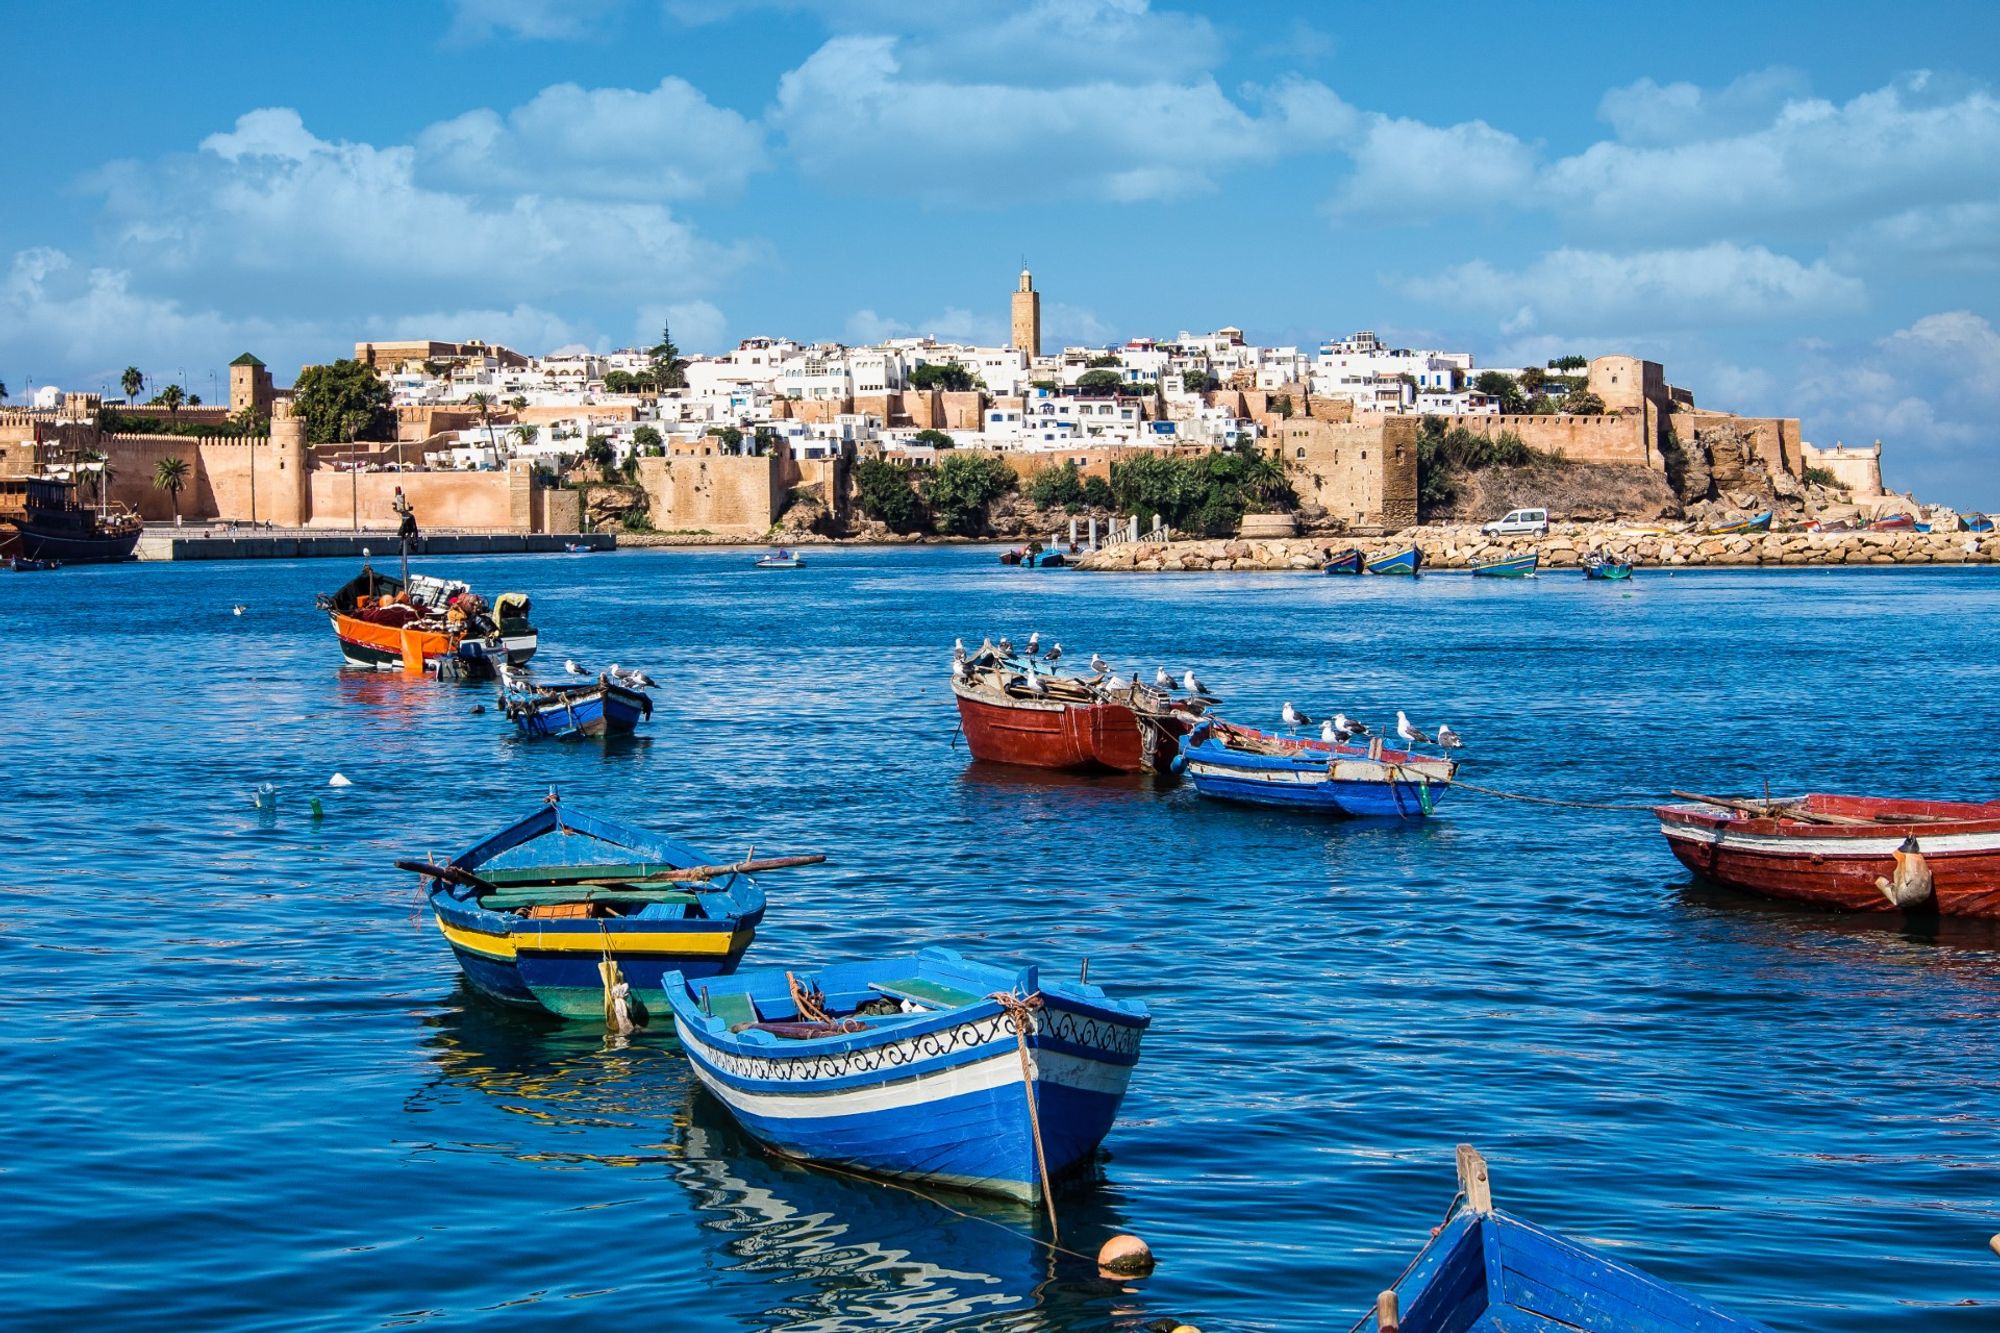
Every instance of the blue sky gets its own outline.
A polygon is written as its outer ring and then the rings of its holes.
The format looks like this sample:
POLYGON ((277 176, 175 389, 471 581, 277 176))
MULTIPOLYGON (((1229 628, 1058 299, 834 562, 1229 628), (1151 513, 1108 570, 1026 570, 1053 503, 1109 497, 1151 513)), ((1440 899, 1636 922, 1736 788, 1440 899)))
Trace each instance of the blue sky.
POLYGON ((530 351, 634 343, 670 316, 683 347, 715 351, 755 332, 854 341, 908 332, 1004 341, 1007 294, 1023 255, 1035 269, 1050 339, 1087 342, 1239 324, 1254 341, 1303 343, 1368 327, 1399 343, 1470 349, 1488 365, 1621 350, 1655 357, 1706 406, 1803 417, 1808 440, 1885 440, 1888 481, 1934 499, 1999 509, 2000 5, 1724 4, 1562 9, 975 0, 486 0, 479 4, 17 6, 8 23, 15 63, 9 102, 48 113, 13 119, 9 207, 0 211, 0 381, 96 389, 130 362, 203 393, 237 351, 255 350, 281 378, 371 336, 487 337, 530 351))

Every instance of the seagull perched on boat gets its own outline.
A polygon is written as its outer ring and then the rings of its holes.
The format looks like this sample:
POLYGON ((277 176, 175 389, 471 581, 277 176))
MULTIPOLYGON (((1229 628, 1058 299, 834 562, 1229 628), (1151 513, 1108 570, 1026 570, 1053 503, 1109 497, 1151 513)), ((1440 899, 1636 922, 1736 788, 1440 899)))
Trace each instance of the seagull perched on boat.
POLYGON ((566 673, 575 676, 585 676, 591 673, 571 659, 565 659, 563 666, 566 673))
POLYGON ((1089 664, 1093 672, 1103 675, 1109 668, 1109 664, 1094 650, 1089 664))
POLYGON ((1171 690, 1173 686, 1173 679, 1164 666, 1158 666, 1156 670, 1154 681, 1156 687, 1163 690, 1171 690))
POLYGON ((1295 728, 1312 725, 1314 719, 1295 708, 1291 701, 1285 701, 1282 710, 1283 724, 1289 728, 1295 728))
POLYGON ((963 681, 967 676, 967 669, 966 662, 961 658, 954 658, 951 667, 952 676, 954 680, 963 681))
POLYGON ((1182 680, 1182 687, 1186 693, 1196 696, 1207 697, 1209 693, 1204 685, 1198 679, 1192 669, 1188 669, 1184 674, 1182 680))
POLYGON ((1014 656, 1014 646, 1010 637, 1003 635, 998 644, 998 651, 1002 658, 1009 658, 1014 656))
POLYGON ((1437 734, 1437 742, 1441 748, 1451 749, 1463 747, 1463 739, 1447 725, 1440 724, 1437 734))
POLYGON ((1047 664, 1054 665, 1063 655, 1062 645, 1057 641, 1050 649, 1044 659, 1047 664))
POLYGON ((1026 686, 1033 695, 1045 695, 1047 691, 1041 676, 1036 671, 1031 660, 1026 675, 1026 686))
POLYGON ((652 688, 658 683, 642 670, 636 669, 628 674, 627 678, 631 683, 644 688, 652 688))
POLYGON ((1026 655, 1031 659, 1037 656, 1040 650, 1040 641, 1039 630, 1032 631, 1026 643, 1026 655))
POLYGON ((1369 729, 1365 724, 1351 720, 1342 713, 1336 712, 1330 724, 1343 742, 1356 736, 1369 734, 1369 729))
POLYGON ((1337 744, 1342 742, 1347 738, 1340 734, 1332 720, 1328 719, 1321 722, 1320 738, 1324 742, 1330 744, 1337 744))
POLYGON ((954 644, 953 661, 963 663, 968 658, 967 650, 962 638, 956 638, 954 644))
POLYGON ((1405 743, 1435 743, 1432 738, 1414 726, 1401 709, 1397 711, 1396 733, 1405 743))

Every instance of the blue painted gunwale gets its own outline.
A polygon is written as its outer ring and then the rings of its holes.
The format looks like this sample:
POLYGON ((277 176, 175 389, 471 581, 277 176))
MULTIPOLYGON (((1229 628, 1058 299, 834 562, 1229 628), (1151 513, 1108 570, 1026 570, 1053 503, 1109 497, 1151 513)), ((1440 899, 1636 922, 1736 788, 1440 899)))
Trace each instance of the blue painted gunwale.
POLYGON ((1470 573, 1475 577, 1524 577, 1534 573, 1538 567, 1539 553, 1530 553, 1525 555, 1516 556, 1474 567, 1470 573))
POLYGON ((1402 1333, 1569 1333, 1575 1329, 1607 1333, 1771 1333, 1765 1325, 1733 1315, 1640 1270, 1616 1262, 1580 1244, 1497 1210, 1483 1213, 1462 1207, 1430 1242, 1398 1286, 1402 1333))
POLYGON ((1205 797, 1363 818, 1418 818, 1427 816, 1448 791, 1455 764, 1440 757, 1384 748, 1380 760, 1372 758, 1367 747, 1299 737, 1283 737, 1224 722, 1229 731, 1291 746, 1290 753, 1266 754, 1231 748, 1215 720, 1199 725, 1179 740, 1180 752, 1175 767, 1205 797), (1289 780, 1296 775, 1324 773, 1333 761, 1380 765, 1384 775, 1381 779, 1335 779, 1305 783, 1289 780), (1416 763, 1453 765, 1444 776, 1424 774, 1415 779, 1392 776, 1388 770, 1416 763), (1228 770, 1223 773, 1201 771, 1197 764, 1228 770))
MULTIPOLYGON (((752 941, 766 909, 764 893, 749 876, 732 874, 695 889, 701 916, 534 920, 482 908, 473 889, 433 882, 427 899, 439 923, 492 939, 508 956, 480 952, 448 940, 469 983, 482 993, 506 1003, 579 1017, 593 1012, 602 988, 595 966, 608 950, 637 994, 657 991, 671 972, 710 976, 732 971, 752 941), (727 952, 694 954, 671 946, 641 945, 629 937, 715 936, 725 931, 731 936, 727 952), (568 937, 588 947, 575 950, 538 948, 526 941, 568 937)), ((549 836, 576 833, 590 839, 584 852, 608 846, 630 854, 644 868, 671 869, 711 863, 710 857, 691 846, 550 801, 531 815, 453 858, 449 865, 473 872, 549 836)), ((559 847, 554 857, 518 857, 513 868, 563 869, 605 863, 601 854, 578 857, 559 847)))
POLYGON ((642 692, 605 684, 538 701, 529 693, 506 692, 506 700, 515 727, 523 737, 566 737, 601 734, 626 734, 635 730, 640 720, 650 714, 650 700, 642 692))
POLYGON ((1365 567, 1369 573, 1381 575, 1420 575, 1422 559, 1420 550, 1414 546, 1403 551, 1368 561, 1365 567))

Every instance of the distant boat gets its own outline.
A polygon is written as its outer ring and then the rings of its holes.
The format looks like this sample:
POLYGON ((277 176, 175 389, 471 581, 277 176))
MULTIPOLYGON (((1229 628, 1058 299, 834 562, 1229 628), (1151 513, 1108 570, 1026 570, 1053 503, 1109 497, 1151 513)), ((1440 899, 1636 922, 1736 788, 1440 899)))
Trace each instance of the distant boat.
POLYGON ((0 478, 0 543, 25 558, 50 562, 51 569, 62 564, 114 563, 132 559, 145 525, 139 515, 121 503, 81 503, 76 481, 59 477, 22 476, 0 478))
POLYGON ((1369 573, 1381 575, 1419 575, 1423 557, 1420 549, 1414 546, 1401 551, 1367 561, 1366 566, 1369 573))
POLYGON ((1918 525, 1914 516, 1906 514, 1894 514, 1875 519, 1868 524, 1868 530, 1880 532, 1907 531, 1915 529, 1918 525))
POLYGON ((1044 1172, 1051 1181, 1088 1162, 1113 1125, 1151 1016, 1142 1002, 1110 998, 1095 984, 1048 980, 1032 965, 1015 970, 976 962, 947 949, 927 948, 916 954, 795 971, 761 971, 707 981, 670 975, 665 992, 678 1038, 698 1080, 752 1136, 785 1157, 1042 1203, 1044 1172))
POLYGON ((780 548, 754 561, 754 567, 764 569, 795 569, 803 567, 806 562, 804 556, 784 548, 780 548))
POLYGON ((1538 567, 1539 558, 1538 553, 1530 553, 1491 562, 1473 567, 1471 572, 1474 577, 1503 578, 1523 578, 1533 575, 1538 567))
POLYGON ((1677 860, 1698 876, 1751 893, 1855 911, 1930 910, 1946 915, 2000 918, 2000 803, 1912 800, 1821 794, 1765 801, 1680 794, 1691 800, 1656 808, 1661 830, 1677 860))
POLYGON ((1767 510, 1760 514, 1738 521, 1712 527, 1707 530, 1709 535, 1731 535, 1764 532, 1770 529, 1773 518, 1773 511, 1767 510))
POLYGON ((1733 1315, 1682 1290, 1576 1242, 1493 1208, 1486 1160, 1468 1144, 1457 1148, 1462 1201, 1395 1284, 1378 1299, 1374 1322, 1381 1329, 1400 1327, 1413 1333, 1507 1333, 1511 1330, 1587 1333, 1771 1333, 1765 1325, 1733 1315))
POLYGON ((1587 580, 1619 581, 1629 580, 1633 573, 1633 565, 1629 562, 1618 561, 1605 558, 1598 558, 1586 562, 1582 567, 1587 580))
POLYGON ((1216 720, 1202 721, 1180 740, 1175 770, 1187 778, 1200 794, 1220 799, 1359 818, 1421 818, 1429 816, 1455 777, 1456 764, 1449 759, 1388 748, 1379 741, 1366 745, 1281 736, 1216 720))
POLYGON ((596 548, 590 544, 565 542, 563 546, 564 552, 570 554, 590 554, 595 552, 596 548))
POLYGON ((1363 554, 1359 549, 1351 548, 1330 557, 1323 567, 1323 573, 1330 575, 1360 575, 1366 566, 1363 554))
POLYGON ((1994 523, 1987 515, 1974 513, 1960 516, 1959 521, 1960 530, 1973 533, 1989 533, 1994 531, 1994 523))
POLYGON ((656 1002, 663 979, 671 972, 702 978, 732 971, 749 945, 765 910, 765 897, 750 873, 825 859, 821 857, 784 857, 722 865, 690 846, 558 804, 552 796, 542 808, 441 865, 414 861, 396 863, 426 876, 429 905, 471 988, 492 1000, 573 1018, 603 1017, 607 982, 599 963, 614 963, 635 1000, 656 1002))
POLYGON ((7 565, 10 570, 16 572, 43 572, 59 570, 63 567, 61 561, 56 559, 39 559, 16 555, 8 558, 7 565))
POLYGON ((523 737, 594 737, 631 734, 642 720, 649 718, 653 707, 650 696, 641 689, 601 674, 595 682, 538 684, 526 679, 525 673, 505 671, 499 697, 500 708, 523 737))

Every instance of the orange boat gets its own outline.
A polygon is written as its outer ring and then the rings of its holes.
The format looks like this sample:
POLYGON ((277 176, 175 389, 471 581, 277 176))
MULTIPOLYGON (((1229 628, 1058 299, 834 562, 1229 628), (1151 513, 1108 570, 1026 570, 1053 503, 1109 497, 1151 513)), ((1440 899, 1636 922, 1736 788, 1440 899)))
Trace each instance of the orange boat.
POLYGON ((356 668, 481 679, 492 679, 500 662, 519 666, 532 659, 539 638, 528 617, 532 604, 523 593, 503 593, 490 607, 464 583, 413 574, 407 580, 376 572, 365 564, 361 573, 332 594, 320 594, 317 605, 327 613, 345 663, 356 668))
POLYGON ((1134 682, 1111 685, 1097 678, 1060 675, 1028 667, 1025 662, 982 660, 951 681, 963 731, 972 756, 980 761, 1082 772, 1166 771, 1194 717, 1181 702, 1134 682))

